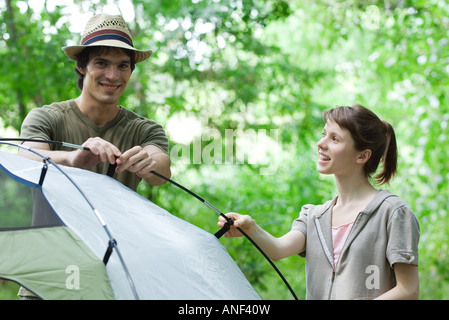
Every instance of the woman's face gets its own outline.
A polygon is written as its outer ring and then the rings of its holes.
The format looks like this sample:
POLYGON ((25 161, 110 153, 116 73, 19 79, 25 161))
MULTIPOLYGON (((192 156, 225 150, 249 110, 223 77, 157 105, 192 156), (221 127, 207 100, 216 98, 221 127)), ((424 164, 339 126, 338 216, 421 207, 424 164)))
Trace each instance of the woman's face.
POLYGON ((356 150, 354 145, 354 141, 350 133, 347 129, 342 128, 335 122, 331 120, 328 120, 323 130, 323 134, 321 140, 317 143, 318 149, 318 160, 317 171, 323 174, 346 175, 350 174, 357 168, 361 169, 360 162, 360 158, 361 152, 356 150))

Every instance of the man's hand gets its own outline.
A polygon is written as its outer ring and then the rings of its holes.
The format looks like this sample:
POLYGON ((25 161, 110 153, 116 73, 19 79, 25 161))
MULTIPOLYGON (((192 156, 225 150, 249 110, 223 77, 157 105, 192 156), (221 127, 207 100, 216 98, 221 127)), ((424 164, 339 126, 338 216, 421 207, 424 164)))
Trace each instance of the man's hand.
POLYGON ((164 184, 166 181, 155 176, 150 171, 155 171, 169 178, 171 177, 170 164, 170 159, 164 152, 154 145, 148 145, 143 148, 139 146, 136 146, 124 152, 116 161, 117 165, 116 172, 119 173, 126 170, 134 173, 139 177, 143 179, 149 184, 156 185, 164 184))
POLYGON ((131 172, 136 173, 139 177, 144 178, 150 175, 150 171, 154 168, 156 164, 155 162, 148 152, 139 146, 135 146, 125 152, 116 160, 117 164, 116 172, 119 173, 127 170, 131 172))
POLYGON ((71 157, 69 160, 69 165, 73 167, 84 168, 89 168, 94 166, 100 162, 108 162, 111 164, 116 164, 116 158, 121 156, 120 150, 115 146, 109 142, 97 137, 94 138, 89 138, 82 146, 90 149, 90 151, 78 150, 70 153, 71 157))

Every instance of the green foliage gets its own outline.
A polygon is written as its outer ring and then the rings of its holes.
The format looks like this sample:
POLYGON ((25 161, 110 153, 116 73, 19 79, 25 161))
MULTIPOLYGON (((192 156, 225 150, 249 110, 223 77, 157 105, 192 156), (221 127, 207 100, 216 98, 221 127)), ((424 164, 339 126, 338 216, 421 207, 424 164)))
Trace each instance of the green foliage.
POLYGON ((3 36, 0 40, 0 103, 2 107, 2 117, 4 124, 19 130, 22 121, 30 109, 48 102, 63 99, 67 99, 75 94, 73 83, 66 79, 73 79, 73 70, 68 69, 65 63, 67 59, 61 49, 65 41, 71 36, 58 6, 52 13, 44 9, 39 15, 29 9, 24 12, 19 11, 16 1, 8 0, 6 4, 6 8, 1 10, 0 23, 0 32, 3 36))
MULTIPOLYGON (((132 0, 136 19, 129 22, 137 48, 152 48, 155 54, 146 62, 138 65, 121 104, 166 126, 175 117, 197 119, 203 133, 214 128, 224 137, 226 129, 278 130, 277 145, 278 167, 273 175, 260 175, 263 165, 251 163, 195 163, 191 154, 189 164, 173 160, 173 179, 193 190, 222 211, 234 211, 252 215, 260 225, 278 237, 289 230, 302 205, 309 203, 321 203, 334 196, 336 191, 331 177, 319 176, 315 171, 316 143, 323 125, 321 115, 323 110, 338 105, 363 104, 394 125, 399 147, 399 174, 388 188, 410 204, 419 219, 421 228, 420 255, 421 299, 447 299, 449 295, 449 228, 448 139, 449 106, 448 101, 449 41, 447 36, 449 5, 443 1, 294 1, 272 0, 154 1, 132 0)), ((4 124, 19 130, 23 118, 30 109, 54 101, 72 98, 78 94, 73 64, 59 48, 80 35, 71 33, 66 23, 69 14, 62 5, 37 12, 31 7, 23 9, 25 1, 7 0, 0 10, 0 110, 4 124)), ((292 299, 288 291, 262 256, 244 239, 222 239, 223 244, 262 296, 267 299, 292 299)), ((139 192, 176 215, 212 233, 216 231, 217 215, 191 196, 171 185, 154 188, 141 184, 139 192)), ((299 297, 305 296, 304 259, 291 257, 277 263, 299 297)), ((76 0, 78 7, 93 13, 116 1, 92 1, 76 0)), ((202 136, 200 151, 207 152, 207 145, 215 141, 202 136)), ((193 151, 195 141, 184 146, 193 151)), ((170 148, 181 145, 172 139, 170 148)), ((238 143, 232 141, 234 152, 238 143)))
POLYGON ((17 295, 18 292, 20 287, 17 283, 11 281, 7 281, 2 279, 0 279, 0 300, 19 300, 19 298, 17 295))

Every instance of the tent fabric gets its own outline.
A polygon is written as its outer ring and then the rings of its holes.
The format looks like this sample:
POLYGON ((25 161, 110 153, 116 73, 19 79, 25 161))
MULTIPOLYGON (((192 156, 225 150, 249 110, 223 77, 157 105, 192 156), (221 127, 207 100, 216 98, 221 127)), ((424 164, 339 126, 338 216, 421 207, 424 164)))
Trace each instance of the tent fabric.
POLYGON ((52 228, 35 228, 0 232, 0 278, 10 279, 20 284, 40 297, 54 300, 67 299, 86 300, 84 299, 107 300, 114 299, 113 291, 103 263, 72 231, 65 227, 54 227, 52 228), (45 285, 41 284, 45 281, 45 285))
MULTIPOLYGON (((226 250, 215 236, 171 214, 110 177, 85 170, 60 166, 65 173, 70 177, 88 198, 112 233, 127 267, 140 299, 243 299, 248 300, 260 298, 226 250)), ((78 189, 53 165, 49 165, 42 187, 38 185, 43 163, 0 151, 0 167, 17 181, 41 188, 43 194, 64 225, 80 238, 90 249, 98 259, 102 260, 108 245, 109 238, 98 218, 78 189)), ((134 299, 133 293, 117 253, 113 252, 106 266, 106 270, 116 299, 134 299)))

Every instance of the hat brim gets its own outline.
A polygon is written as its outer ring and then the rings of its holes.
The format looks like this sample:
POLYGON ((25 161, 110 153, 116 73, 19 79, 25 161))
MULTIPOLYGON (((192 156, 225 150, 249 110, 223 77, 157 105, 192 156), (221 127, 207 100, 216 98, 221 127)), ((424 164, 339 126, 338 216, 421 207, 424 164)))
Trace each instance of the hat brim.
POLYGON ((105 40, 103 41, 98 41, 91 45, 87 45, 67 46, 62 48, 65 54, 71 59, 76 61, 78 54, 82 52, 85 49, 89 47, 103 46, 120 48, 129 50, 134 51, 135 55, 135 63, 141 62, 145 60, 151 56, 153 52, 152 50, 138 50, 133 47, 127 45, 120 41, 112 40, 105 40))

